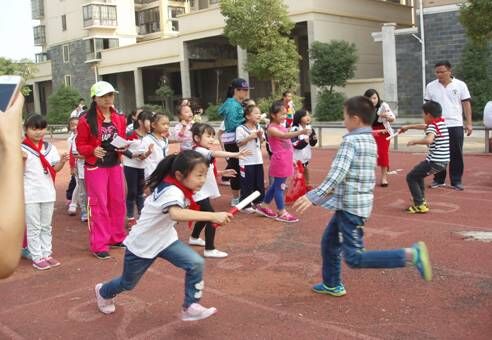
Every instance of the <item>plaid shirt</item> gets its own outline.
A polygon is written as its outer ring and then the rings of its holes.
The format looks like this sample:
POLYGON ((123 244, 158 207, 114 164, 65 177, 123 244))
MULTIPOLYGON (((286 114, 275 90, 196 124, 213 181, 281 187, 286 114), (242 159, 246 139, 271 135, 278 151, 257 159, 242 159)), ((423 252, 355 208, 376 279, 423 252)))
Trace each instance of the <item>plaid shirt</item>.
POLYGON ((336 210, 343 210, 355 215, 365 218, 369 217, 373 204, 373 194, 375 183, 375 171, 377 156, 377 149, 371 128, 358 128, 345 135, 327 176, 323 182, 318 187, 307 193, 308 199, 315 205, 323 206, 324 208, 336 210))

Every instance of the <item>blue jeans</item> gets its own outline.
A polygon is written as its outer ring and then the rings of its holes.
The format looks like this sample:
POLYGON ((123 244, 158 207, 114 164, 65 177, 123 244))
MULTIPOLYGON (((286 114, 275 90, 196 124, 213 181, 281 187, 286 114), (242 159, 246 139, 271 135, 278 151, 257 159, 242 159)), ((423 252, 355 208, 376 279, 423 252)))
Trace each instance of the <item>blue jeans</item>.
POLYGON ((274 177, 274 181, 273 182, 270 186, 267 192, 266 191, 264 202, 268 204, 274 199, 278 210, 282 210, 285 208, 284 197, 284 193, 285 189, 284 184, 285 183, 287 178, 280 178, 274 177))
POLYGON ((165 249, 159 253, 156 257, 151 259, 138 257, 128 250, 126 250, 124 260, 123 275, 105 283, 100 290, 100 294, 103 298, 108 299, 113 298, 121 292, 133 289, 146 271, 158 257, 162 258, 170 262, 177 267, 184 269, 186 271, 185 280, 185 295, 183 307, 186 308, 192 304, 199 301, 202 294, 203 286, 203 282, 202 278, 203 274, 204 261, 202 257, 181 241, 177 240, 165 249))
POLYGON ((404 267, 406 264, 405 249, 401 249, 378 251, 365 251, 363 244, 363 235, 364 219, 360 217, 342 210, 337 210, 335 214, 330 221, 322 237, 321 244, 322 266, 323 283, 329 287, 335 287, 341 283, 341 255, 343 251, 345 261, 350 268, 391 268, 404 267))

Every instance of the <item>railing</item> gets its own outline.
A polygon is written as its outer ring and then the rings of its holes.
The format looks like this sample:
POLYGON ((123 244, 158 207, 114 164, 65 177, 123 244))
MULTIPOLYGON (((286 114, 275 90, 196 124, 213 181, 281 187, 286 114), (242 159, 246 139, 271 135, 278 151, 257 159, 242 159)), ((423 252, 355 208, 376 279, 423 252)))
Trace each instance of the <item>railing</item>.
MULTIPOLYGON (((311 125, 316 132, 318 136, 318 142, 317 147, 322 148, 326 146, 323 143, 323 131, 326 129, 344 129, 343 123, 329 122, 318 122, 311 125)), ((66 135, 68 132, 67 125, 56 124, 52 125, 49 125, 47 133, 52 141, 56 134, 57 135, 66 135)), ((492 129, 487 128, 483 126, 473 126, 473 131, 484 131, 484 152, 488 153, 491 151, 489 147, 489 143, 490 133, 492 129)), ((393 137, 393 148, 396 152, 399 149, 398 136, 393 137)), ((218 130, 221 122, 214 121, 216 122, 206 122, 218 130)), ((396 125, 392 125, 393 129, 396 131, 402 126, 394 124, 396 125)), ((171 121, 171 127, 177 124, 177 121, 171 121)))

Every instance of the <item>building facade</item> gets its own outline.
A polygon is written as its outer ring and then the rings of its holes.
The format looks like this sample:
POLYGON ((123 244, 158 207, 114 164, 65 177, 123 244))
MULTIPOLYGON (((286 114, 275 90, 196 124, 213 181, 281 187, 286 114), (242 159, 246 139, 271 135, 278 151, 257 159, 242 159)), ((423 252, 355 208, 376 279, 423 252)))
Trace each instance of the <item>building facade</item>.
MULTIPOLYGON (((46 99, 49 93, 64 84, 73 86, 87 99, 91 84, 100 79, 111 81, 120 92, 117 104, 121 110, 127 112, 145 104, 160 104, 161 100, 154 92, 164 82, 172 88, 177 98, 184 97, 195 98, 202 107, 219 102, 223 99, 230 81, 237 76, 248 78, 255 88, 250 95, 254 98, 269 96, 271 91, 269 83, 250 78, 244 68, 247 58, 246 52, 229 44, 223 33, 225 22, 220 12, 218 0, 194 0, 182 1, 160 0, 153 1, 145 0, 32 0, 33 18, 39 20, 40 24, 34 27, 35 42, 44 50, 37 56, 38 74, 31 80, 36 111, 46 113, 46 99)), ((345 40, 356 44, 359 56, 355 78, 349 81, 343 90, 346 95, 362 94, 368 86, 382 90, 383 74, 381 46, 372 40, 371 33, 380 30, 383 23, 394 22, 401 28, 410 27, 415 24, 415 13, 412 0, 352 0, 338 1, 316 0, 284 0, 290 17, 295 24, 293 34, 301 59, 297 93, 305 98, 306 107, 315 107, 318 89, 310 83, 308 48, 315 41, 328 42, 332 40, 345 40)))

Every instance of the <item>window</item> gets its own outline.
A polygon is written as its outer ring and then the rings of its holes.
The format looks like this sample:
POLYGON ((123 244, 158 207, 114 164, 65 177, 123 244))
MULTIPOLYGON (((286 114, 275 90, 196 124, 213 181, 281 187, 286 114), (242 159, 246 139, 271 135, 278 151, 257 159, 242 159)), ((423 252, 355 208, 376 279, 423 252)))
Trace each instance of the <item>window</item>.
POLYGON ((143 35, 160 31, 160 18, 159 7, 156 7, 138 12, 136 16, 136 22, 139 29, 139 34, 143 35))
POLYGON ((219 0, 209 0, 209 4, 211 5, 219 3, 219 0))
POLYGON ((44 17, 44 7, 43 0, 31 0, 32 19, 35 20, 40 19, 44 17))
POLYGON ((168 9, 168 15, 171 26, 172 27, 170 27, 172 31, 178 31, 179 29, 179 21, 177 20, 177 16, 185 13, 185 9, 186 8, 182 7, 169 6, 168 9))
POLYGON ((101 51, 107 49, 111 48, 115 48, 119 46, 119 39, 101 38, 94 38, 85 40, 86 61, 91 60, 96 60, 101 58, 101 51))
POLYGON ((66 19, 66 15, 62 15, 61 17, 62 25, 62 31, 66 31, 67 29, 66 19))
POLYGON ((70 59, 70 46, 68 45, 63 45, 62 48, 63 62, 65 63, 69 63, 70 59))
POLYGON ((34 26, 33 29, 34 41, 35 45, 44 45, 46 42, 45 30, 45 26, 44 25, 34 26))
POLYGON ((66 75, 65 74, 64 79, 65 86, 71 86, 71 75, 66 75))
POLYGON ((95 26, 93 25, 102 26, 117 26, 117 15, 116 6, 104 5, 87 5, 83 7, 83 15, 84 27, 95 26))
POLYGON ((39 53, 35 54, 35 62, 38 63, 44 62, 48 60, 48 54, 46 53, 39 53))

